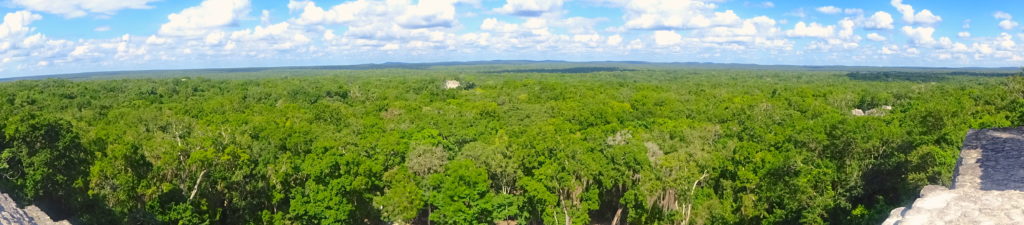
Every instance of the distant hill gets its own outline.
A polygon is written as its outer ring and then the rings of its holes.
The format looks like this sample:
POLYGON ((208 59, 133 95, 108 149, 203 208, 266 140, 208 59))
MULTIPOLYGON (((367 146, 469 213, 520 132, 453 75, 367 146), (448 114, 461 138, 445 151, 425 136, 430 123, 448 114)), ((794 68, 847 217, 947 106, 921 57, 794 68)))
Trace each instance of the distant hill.
POLYGON ((171 70, 107 71, 0 78, 0 82, 21 80, 58 79, 81 80, 143 78, 192 77, 216 77, 239 78, 278 76, 303 76, 325 74, 331 71, 388 69, 421 70, 432 69, 488 73, 507 73, 511 72, 528 73, 577 73, 640 70, 689 69, 774 70, 813 71, 830 71, 864 73, 892 72, 905 73, 941 73, 949 75, 970 75, 1001 76, 1014 74, 1020 71, 1019 68, 1011 67, 990 68, 974 67, 955 68, 951 67, 882 67, 860 66, 811 66, 789 65, 770 65, 698 62, 673 62, 669 63, 634 61, 607 61, 575 62, 551 60, 538 61, 528 60, 493 60, 491 61, 465 61, 422 63, 389 62, 377 64, 304 66, 221 68, 171 70))

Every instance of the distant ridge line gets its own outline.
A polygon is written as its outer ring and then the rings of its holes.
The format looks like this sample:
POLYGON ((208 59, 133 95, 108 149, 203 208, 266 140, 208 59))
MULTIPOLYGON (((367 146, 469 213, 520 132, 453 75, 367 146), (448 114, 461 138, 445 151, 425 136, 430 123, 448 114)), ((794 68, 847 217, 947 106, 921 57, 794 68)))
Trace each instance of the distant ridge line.
POLYGON ((22 80, 37 80, 53 78, 66 79, 80 79, 140 73, 152 73, 182 71, 187 72, 205 72, 218 73, 255 72, 269 70, 307 69, 314 70, 361 70, 384 69, 429 69, 435 66, 468 66, 491 65, 538 65, 549 64, 578 67, 583 66, 605 67, 609 64, 619 64, 623 66, 635 65, 640 66, 655 66, 652 68, 669 69, 732 69, 755 70, 797 70, 820 71, 836 71, 849 72, 907 70, 915 72, 967 72, 1012 73, 1019 72, 1019 68, 1015 67, 914 67, 910 66, 892 67, 870 66, 818 65, 771 65, 736 63, 692 62, 659 62, 637 61, 574 61, 552 60, 487 60, 483 61, 452 61, 415 63, 399 62, 392 62, 345 65, 282 66, 270 67, 239 67, 217 68, 169 69, 137 70, 103 71, 39 75, 34 75, 0 78, 0 82, 22 80))

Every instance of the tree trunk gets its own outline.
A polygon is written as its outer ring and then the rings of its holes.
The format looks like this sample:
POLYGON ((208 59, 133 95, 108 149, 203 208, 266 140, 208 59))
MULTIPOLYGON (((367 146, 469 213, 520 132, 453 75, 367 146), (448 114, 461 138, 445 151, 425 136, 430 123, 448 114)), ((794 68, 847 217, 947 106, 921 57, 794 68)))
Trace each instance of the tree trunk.
POLYGON ((565 215, 565 225, 572 225, 571 218, 566 208, 566 207, 563 206, 562 208, 565 215))
POLYGON ((191 202, 191 201, 195 196, 196 195, 202 179, 207 171, 207 170, 204 169, 200 174, 193 189, 193 190, 190 195, 187 202, 191 202))
POLYGON ((693 197, 694 191, 698 183, 705 178, 708 174, 704 173, 700 178, 695 181, 691 189, 689 194, 690 196, 690 202, 686 205, 685 214, 685 218, 683 223, 684 225, 688 225, 690 220, 692 205, 693 207, 693 197))
POLYGON ((618 225, 620 220, 623 209, 621 206, 616 210, 616 212, 611 223, 611 225, 618 225))

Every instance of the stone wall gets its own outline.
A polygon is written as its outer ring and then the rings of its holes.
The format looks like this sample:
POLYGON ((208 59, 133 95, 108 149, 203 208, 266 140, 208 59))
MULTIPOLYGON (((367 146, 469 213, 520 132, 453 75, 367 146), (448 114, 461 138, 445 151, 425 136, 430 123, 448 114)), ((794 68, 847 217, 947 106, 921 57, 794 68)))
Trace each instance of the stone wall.
POLYGON ((13 200, 6 194, 0 192, 0 224, 5 225, 71 225, 67 220, 55 222, 36 206, 29 206, 23 209, 19 208, 13 200))
POLYGON ((970 131, 966 137, 954 173, 953 184, 950 188, 931 185, 922 189, 920 196, 911 206, 898 208, 891 211, 889 218, 881 224, 886 225, 965 224, 1024 224, 1024 170, 1024 127, 975 130, 970 131))

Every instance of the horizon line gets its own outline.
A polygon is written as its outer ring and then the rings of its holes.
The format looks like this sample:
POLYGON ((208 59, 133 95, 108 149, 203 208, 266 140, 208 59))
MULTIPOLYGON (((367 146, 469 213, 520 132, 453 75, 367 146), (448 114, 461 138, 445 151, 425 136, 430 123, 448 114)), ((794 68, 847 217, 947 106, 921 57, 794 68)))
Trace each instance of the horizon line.
MULTIPOLYGON (((237 67, 216 67, 152 69, 130 70, 105 70, 64 73, 21 75, 6 77, 0 77, 0 81, 24 80, 54 78, 62 76, 89 75, 136 73, 155 72, 188 71, 221 70, 256 69, 312 69, 328 67, 340 67, 330 69, 343 70, 396 69, 404 69, 399 67, 385 68, 340 68, 344 67, 374 66, 393 65, 413 65, 436 66, 456 66, 468 64, 484 65, 488 64, 509 63, 573 63, 580 64, 603 63, 615 63, 645 65, 735 65, 769 67, 795 67, 809 69, 816 69, 822 67, 833 67, 837 69, 846 68, 869 68, 882 69, 886 68, 901 69, 933 69, 956 70, 1009 70, 1018 71, 1024 69, 1024 65, 1017 67, 1006 66, 1002 67, 939 67, 917 66, 879 66, 845 65, 838 64, 826 65, 772 64, 742 63, 705 62, 685 61, 667 61, 663 62, 651 61, 623 60, 617 61, 613 60, 593 61, 549 60, 528 60, 511 59, 507 60, 479 60, 457 61, 409 62, 401 62, 389 61, 377 63, 342 64, 299 65, 237 67)), ((786 69, 784 68, 765 68, 769 69, 786 69)))

